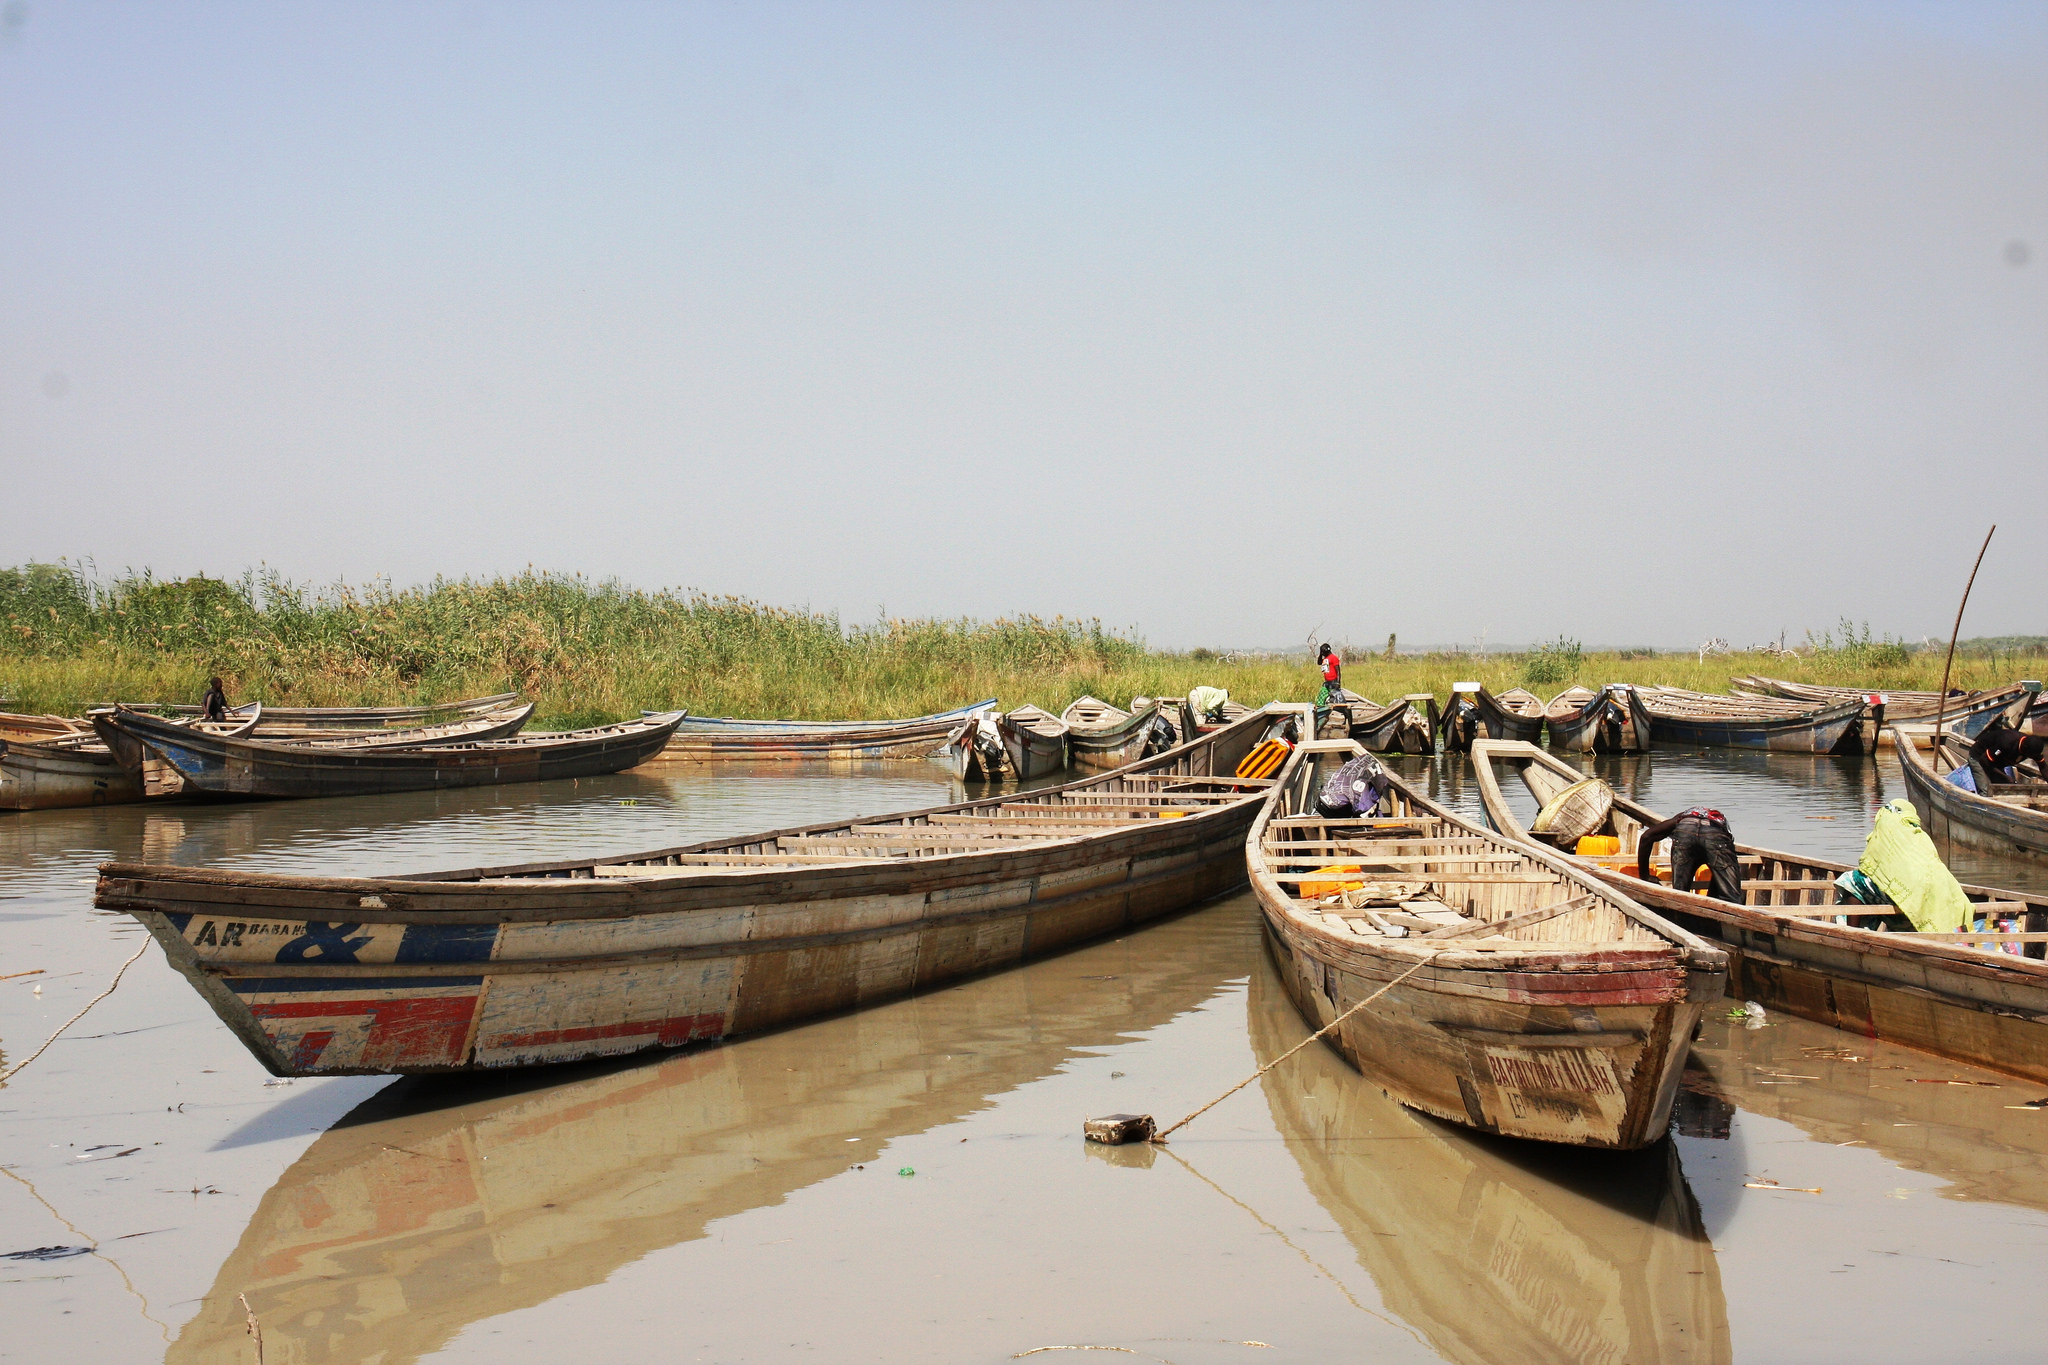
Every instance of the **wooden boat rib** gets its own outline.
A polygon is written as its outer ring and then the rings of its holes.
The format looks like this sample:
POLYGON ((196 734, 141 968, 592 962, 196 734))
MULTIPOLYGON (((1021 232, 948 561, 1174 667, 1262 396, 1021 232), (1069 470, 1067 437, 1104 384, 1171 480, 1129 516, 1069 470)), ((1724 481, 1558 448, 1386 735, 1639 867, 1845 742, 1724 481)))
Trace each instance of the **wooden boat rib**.
POLYGON ((953 750, 964 726, 994 708, 997 700, 990 698, 966 707, 905 720, 812 722, 684 716, 671 739, 657 757, 663 761, 713 761, 730 759, 846 762, 880 760, 927 759, 953 750))
POLYGON ((1642 750, 1645 737, 1639 735, 1632 714, 1619 685, 1608 685, 1597 692, 1584 686, 1574 686, 1558 694, 1545 706, 1545 725, 1552 749, 1583 752, 1630 752, 1642 750))
MULTIPOLYGON (((1618 794, 1604 832, 1620 840, 1620 853, 1601 857, 1568 856, 1572 862, 1665 917, 1721 942, 1730 955, 1730 993, 1800 1017, 1982 1067, 2048 1082, 2048 965, 2040 942, 2026 942, 2027 957, 1970 946, 2017 942, 2012 935, 1881 932, 1833 921, 1838 917, 1871 921, 1891 913, 1891 907, 1842 903, 1834 881, 1850 864, 1738 844, 1746 904, 1740 905, 1635 878, 1637 833, 1660 817, 1618 794)), ((1516 768, 1540 801, 1587 774, 1532 745, 1482 743, 1474 748, 1473 770, 1488 817, 1502 832, 1531 839, 1500 789, 1496 764, 1516 768)), ((2048 939, 2048 895, 1966 884, 1964 890, 1991 917, 2016 917, 2033 940, 2048 939)), ((1661 877, 1670 878, 1668 857, 1662 861, 1661 877)))
MULTIPOLYGON (((318 728, 417 727, 501 710, 518 702, 518 693, 506 693, 441 704, 394 707, 266 707, 264 713, 272 723, 318 728)), ((96 710, 122 709, 192 718, 201 714, 200 706, 152 703, 116 703, 96 710)), ((255 703, 229 709, 230 716, 246 714, 255 703)))
POLYGON ((1029 704, 999 716, 997 724, 1014 777, 1019 780, 1030 780, 1064 770, 1069 763, 1068 728, 1064 721, 1039 707, 1029 704))
POLYGON ((1169 913, 1241 884, 1243 839, 1268 787, 1230 777, 1241 757, 1276 728, 1308 724, 1298 708, 1279 708, 1125 769, 1077 784, 873 819, 808 826, 595 862, 561 862, 389 878, 325 878, 112 863, 102 866, 96 905, 131 912, 157 937, 171 960, 269 1069, 284 1075, 450 1071, 558 1062, 760 1031, 1003 966, 1169 913))
POLYGON ((1434 728, 1429 721, 1434 712, 1434 694, 1412 693, 1383 706, 1369 698, 1346 689, 1329 704, 1319 737, 1353 739, 1371 752, 1425 754, 1434 751, 1434 728))
POLYGON ((1365 1077, 1407 1106, 1488 1132, 1574 1145, 1632 1149, 1663 1138, 1692 1030, 1724 985, 1727 959, 1719 949, 1637 905, 1562 858, 1471 825, 1395 780, 1389 815, 1365 819, 1324 818, 1314 813, 1320 788, 1334 768, 1364 750, 1351 741, 1314 741, 1297 747, 1247 840, 1246 855, 1268 939, 1287 991, 1311 1027, 1322 1028, 1378 990, 1386 992, 1327 1036, 1365 1077))
POLYGON ((1159 709, 1157 702, 1130 712, 1091 696, 1084 695, 1066 708, 1059 719, 1066 724, 1069 762, 1075 769, 1085 772, 1109 771, 1142 758, 1149 743, 1152 721, 1159 709))
MULTIPOLYGON (((594 776, 620 771, 645 761, 667 742, 676 717, 645 719, 582 730, 479 740, 458 737, 427 745, 378 745, 373 737, 320 744, 274 742, 199 734, 172 722, 132 712, 96 713, 95 722, 116 743, 133 741, 174 767, 195 795, 282 798, 337 796, 594 776)), ((527 711, 513 713, 521 724, 527 711)))
POLYGON ((1823 754, 1841 751, 1845 740, 1855 735, 1866 707, 1862 699, 1824 706, 1693 693, 1679 689, 1628 687, 1629 709, 1638 734, 1652 741, 1823 754))
POLYGON ((1909 796, 1931 836, 1969 847, 2035 861, 2048 860, 2048 783, 2034 782, 2011 784, 1993 782, 1985 769, 1971 761, 1968 744, 1953 737, 1943 736, 1947 773, 1964 766, 1971 770, 1979 791, 1966 792, 1935 771, 1931 756, 1923 756, 1914 746, 1900 742, 1898 755, 1909 796))
POLYGON ((1451 698, 1440 720, 1444 751, 1467 752, 1475 739, 1486 738, 1537 741, 1542 735, 1545 705, 1531 693, 1518 687, 1496 696, 1478 682, 1460 682, 1453 685, 1451 698))

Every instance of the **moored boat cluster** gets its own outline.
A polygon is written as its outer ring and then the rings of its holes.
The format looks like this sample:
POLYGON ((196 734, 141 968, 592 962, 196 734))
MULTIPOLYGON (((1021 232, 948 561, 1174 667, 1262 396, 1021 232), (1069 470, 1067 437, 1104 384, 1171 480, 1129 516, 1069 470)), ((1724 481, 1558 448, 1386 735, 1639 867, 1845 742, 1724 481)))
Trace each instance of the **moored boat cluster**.
MULTIPOLYGON (((403 711, 249 707, 212 721, 164 707, 99 707, 83 718, 5 718, 8 805, 343 795, 611 773, 653 761, 934 759, 993 790, 957 804, 599 859, 387 877, 333 878, 123 863, 103 866, 95 903, 132 914, 263 1065, 280 1075, 453 1072, 546 1064, 738 1036, 905 994, 1128 929, 1250 883, 1280 980, 1302 1015, 1367 1079, 1411 1107, 1489 1132, 1580 1146, 1634 1148, 1663 1136, 1693 1029, 1723 992, 1850 1031, 2048 1081, 2048 896, 1955 882, 1959 924, 1929 929, 1843 863, 1733 844, 1731 882, 1696 887, 1651 847, 1670 825, 1560 756, 1677 740, 1823 753, 1886 718, 1883 695, 1782 694, 1765 678, 1728 697, 1624 685, 1570 689, 1551 700, 1469 684, 1382 704, 1336 687, 1319 702, 1243 707, 1220 693, 1000 710, 995 699, 904 721, 797 722, 661 715, 579 731, 526 733, 532 708, 510 695, 403 711), (1428 753, 1467 750, 1488 818, 1481 826, 1435 803, 1372 755, 1428 753), (1502 784, 1514 775, 1542 811, 1525 822, 1502 784)), ((1966 738, 1994 721, 2027 724, 2037 685, 1943 699, 1942 750, 1922 758, 1910 733, 1928 699, 1902 697, 1904 720, 1883 729, 1905 767, 1915 816, 1963 841, 2048 858, 2048 791, 2031 765, 1991 773, 1966 738)))

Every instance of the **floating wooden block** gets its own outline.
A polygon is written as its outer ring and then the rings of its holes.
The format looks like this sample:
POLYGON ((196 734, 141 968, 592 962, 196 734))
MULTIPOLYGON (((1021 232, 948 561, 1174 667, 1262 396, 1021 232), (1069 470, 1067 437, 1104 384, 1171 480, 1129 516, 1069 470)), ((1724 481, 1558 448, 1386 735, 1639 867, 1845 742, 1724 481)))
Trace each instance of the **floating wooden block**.
POLYGON ((1112 1146, 1149 1141, 1155 1133, 1155 1123, 1150 1115, 1114 1114, 1087 1120, 1084 1126, 1086 1140, 1112 1146))

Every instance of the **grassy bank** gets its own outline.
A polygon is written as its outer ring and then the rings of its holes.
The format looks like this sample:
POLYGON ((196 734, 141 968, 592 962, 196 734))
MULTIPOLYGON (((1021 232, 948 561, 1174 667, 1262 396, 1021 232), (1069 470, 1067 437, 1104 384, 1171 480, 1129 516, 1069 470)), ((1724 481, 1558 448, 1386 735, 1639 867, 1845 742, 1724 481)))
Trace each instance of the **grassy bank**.
MULTIPOLYGON (((1319 678, 1308 658, 1161 652, 1094 622, 1022 618, 992 621, 893 620, 848 628, 837 617, 696 594, 643 591, 550 574, 313 592, 271 575, 165 581, 141 573, 103 582, 60 567, 0 570, 0 694, 19 710, 73 713, 102 700, 197 701, 210 674, 221 674, 232 697, 285 705, 399 705, 519 689, 539 702, 538 726, 593 725, 657 707, 713 714, 831 719, 909 716, 992 696, 1057 710, 1085 692, 1122 704, 1135 694, 1178 695, 1199 684, 1221 686, 1243 702, 1311 698, 1319 678)), ((1804 681, 1885 688, 1936 687, 1942 656, 1864 637, 1791 658, 1743 654, 1711 656, 1583 653, 1567 642, 1523 654, 1394 656, 1345 648, 1347 685, 1380 700, 1414 691, 1446 696, 1453 681, 1476 678, 1495 690, 1522 684, 1547 697, 1571 682, 1631 681, 1723 690, 1731 673, 1757 672, 1804 681)), ((2043 672, 2041 654, 1998 653, 1959 658, 1955 686, 1983 686, 2043 672)))

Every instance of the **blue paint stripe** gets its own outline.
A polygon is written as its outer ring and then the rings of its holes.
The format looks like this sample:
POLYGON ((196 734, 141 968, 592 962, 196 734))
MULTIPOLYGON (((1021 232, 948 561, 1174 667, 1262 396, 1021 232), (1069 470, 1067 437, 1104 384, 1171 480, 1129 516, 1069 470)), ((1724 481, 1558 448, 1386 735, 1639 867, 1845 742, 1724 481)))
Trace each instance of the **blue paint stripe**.
POLYGON ((173 912, 165 914, 167 919, 175 931, 182 936, 192 916, 189 912, 173 912))
POLYGON ((469 924, 437 925, 414 924, 406 926, 395 957, 395 962, 480 962, 490 960, 498 926, 491 924, 469 924))
POLYGON ((482 985, 483 976, 445 977, 399 977, 231 978, 226 983, 233 992, 240 995, 305 993, 358 995, 368 991, 396 991, 401 992, 444 987, 473 987, 482 985))

